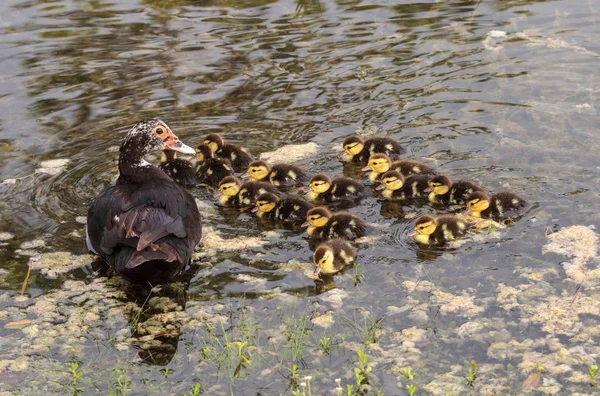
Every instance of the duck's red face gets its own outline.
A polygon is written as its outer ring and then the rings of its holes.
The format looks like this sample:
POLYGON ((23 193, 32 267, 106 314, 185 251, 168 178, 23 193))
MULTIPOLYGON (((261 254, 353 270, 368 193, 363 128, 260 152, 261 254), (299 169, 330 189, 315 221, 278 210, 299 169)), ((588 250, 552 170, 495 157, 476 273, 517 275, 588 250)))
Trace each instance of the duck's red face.
POLYGON ((152 128, 152 133, 164 144, 164 149, 178 151, 187 154, 194 154, 196 150, 182 143, 179 139, 170 129, 167 125, 160 121, 157 125, 152 128))

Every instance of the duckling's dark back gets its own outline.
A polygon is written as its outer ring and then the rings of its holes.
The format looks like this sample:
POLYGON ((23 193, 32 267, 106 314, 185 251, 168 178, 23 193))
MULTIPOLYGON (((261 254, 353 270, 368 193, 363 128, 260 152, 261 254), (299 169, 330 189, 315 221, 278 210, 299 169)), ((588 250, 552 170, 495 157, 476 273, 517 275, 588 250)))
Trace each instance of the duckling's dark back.
POLYGON ((398 160, 393 162, 390 168, 392 170, 396 170, 406 177, 413 175, 434 175, 437 173, 431 167, 422 162, 414 160, 398 160))
POLYGON ((452 240, 464 237, 470 226, 464 221, 458 217, 453 215, 442 215, 437 218, 437 226, 435 230, 431 235, 430 238, 435 245, 441 245, 452 240))
POLYGON ((225 143, 221 148, 217 150, 216 154, 220 157, 229 160, 234 168, 239 171, 245 170, 248 166, 253 160, 253 158, 249 152, 243 147, 233 144, 229 143, 225 143))
POLYGON ((188 161, 183 159, 176 158, 160 164, 160 169, 162 170, 177 183, 184 186, 189 187, 195 186, 198 182, 198 179, 192 163, 188 161))
POLYGON ((373 137, 365 140, 363 150, 358 154, 353 157, 352 162, 367 162, 372 154, 381 153, 388 155, 392 159, 398 159, 400 155, 405 152, 404 148, 395 140, 387 137, 373 137))
POLYGON ((351 240, 365 236, 367 227, 365 222, 360 218, 350 213, 344 212, 340 212, 331 216, 325 226, 316 229, 315 232, 317 236, 324 240, 339 238, 351 240))
POLYGON ((218 186, 219 182, 225 177, 234 175, 230 161, 224 158, 206 158, 201 162, 197 163, 196 168, 196 172, 199 183, 204 183, 213 186, 218 186))
POLYGON ((274 186, 270 184, 265 182, 253 181, 249 181, 244 183, 240 188, 239 192, 235 196, 231 198, 231 205, 240 207, 247 206, 253 206, 256 202, 256 198, 262 194, 267 193, 279 194, 279 192, 274 186))
POLYGON ((483 191, 481 187, 470 181, 466 180, 459 180, 454 182, 447 193, 436 197, 439 203, 447 205, 452 204, 460 205, 461 204, 466 204, 468 196, 475 191, 483 191))
POLYGON ((481 212, 481 216, 485 218, 504 218, 513 215, 518 214, 519 211, 527 205, 527 202, 511 191, 502 191, 492 195, 490 198, 490 206, 485 210, 481 212))
POLYGON ((269 212, 269 216, 276 221, 287 224, 304 223, 306 219, 307 213, 313 206, 311 203, 297 196, 286 196, 279 201, 271 212, 269 212))
POLYGON ((308 178, 307 173, 301 168, 297 166, 289 164, 279 163, 271 166, 271 170, 268 176, 269 181, 274 185, 279 186, 285 186, 304 183, 308 178))
POLYGON ((353 179, 344 177, 338 177, 331 182, 331 186, 329 190, 319 195, 319 199, 326 202, 346 201, 357 200, 366 196, 366 190, 363 184, 353 179))

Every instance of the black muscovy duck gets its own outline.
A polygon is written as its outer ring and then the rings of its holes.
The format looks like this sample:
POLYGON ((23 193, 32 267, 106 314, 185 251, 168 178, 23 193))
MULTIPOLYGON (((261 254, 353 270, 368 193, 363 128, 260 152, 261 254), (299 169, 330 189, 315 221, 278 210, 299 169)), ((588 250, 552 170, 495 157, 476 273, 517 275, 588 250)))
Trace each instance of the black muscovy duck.
POLYGON ((195 150, 182 143, 164 122, 158 119, 149 119, 137 123, 128 133, 121 144, 119 159, 119 177, 116 184, 99 194, 88 210, 86 237, 88 249, 102 257, 113 269, 131 282, 155 284, 167 282, 179 274, 191 260, 194 249, 200 241, 202 234, 201 217, 193 197, 157 167, 144 160, 144 156, 154 150, 173 150, 192 155, 195 150))

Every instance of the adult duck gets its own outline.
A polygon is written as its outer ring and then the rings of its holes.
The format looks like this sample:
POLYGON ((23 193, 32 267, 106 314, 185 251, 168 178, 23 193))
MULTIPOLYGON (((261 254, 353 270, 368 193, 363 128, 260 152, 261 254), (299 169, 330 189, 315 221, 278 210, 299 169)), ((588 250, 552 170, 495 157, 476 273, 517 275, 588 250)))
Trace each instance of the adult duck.
POLYGON ((193 197, 157 167, 145 161, 144 156, 154 150, 172 150, 194 155, 194 149, 182 143, 166 124, 157 118, 138 122, 128 133, 121 144, 119 159, 119 177, 116 184, 99 194, 88 210, 86 237, 88 249, 102 257, 114 270, 131 282, 155 284, 167 282, 179 274, 191 260, 192 254, 202 236, 201 217, 193 197))

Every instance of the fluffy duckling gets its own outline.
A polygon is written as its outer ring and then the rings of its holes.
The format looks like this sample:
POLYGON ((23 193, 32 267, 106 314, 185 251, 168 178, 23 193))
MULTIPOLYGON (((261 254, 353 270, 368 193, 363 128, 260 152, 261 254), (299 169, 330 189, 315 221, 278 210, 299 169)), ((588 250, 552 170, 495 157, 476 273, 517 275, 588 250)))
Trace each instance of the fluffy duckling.
POLYGON ((224 140, 218 133, 210 133, 204 139, 203 143, 209 146, 215 156, 229 160, 235 169, 242 170, 247 168, 247 167, 253 159, 249 152, 244 148, 235 144, 227 143, 224 140))
POLYGON ((189 187, 195 186, 198 182, 194 167, 191 162, 186 160, 177 158, 176 151, 170 150, 163 150, 161 154, 161 162, 159 168, 175 181, 177 183, 184 186, 189 187))
POLYGON ((435 175, 435 173, 431 167, 421 162, 413 160, 399 160, 392 162, 391 158, 385 154, 374 154, 369 159, 368 165, 361 170, 366 171, 372 171, 368 178, 373 182, 378 181, 381 175, 389 170, 395 170, 401 173, 406 177, 414 174, 431 175, 435 175))
POLYGON ((220 181, 225 177, 234 175, 233 174, 230 161, 223 158, 215 158, 209 146, 205 144, 201 144, 196 149, 196 174, 200 183, 204 183, 213 186, 218 186, 220 181))
POLYGON ((288 225, 302 224, 305 221, 308 211, 314 206, 300 197, 292 196, 287 196, 281 199, 275 194, 268 192, 260 195, 256 199, 256 205, 251 211, 257 213, 258 218, 288 225))
POLYGON ((348 212, 341 212, 333 214, 325 207, 316 207, 309 210, 307 214, 306 221, 302 226, 307 227, 307 233, 309 237, 316 239, 321 239, 325 240, 337 238, 352 240, 366 235, 366 225, 362 219, 348 212))
POLYGON ((336 178, 332 181, 330 177, 324 174, 315 174, 311 179, 309 183, 311 190, 308 194, 309 199, 314 202, 332 202, 346 200, 354 200, 359 199, 365 196, 365 186, 359 182, 349 178, 343 177, 336 178))
POLYGON ((383 193, 384 198, 391 201, 403 200, 413 198, 418 198, 427 196, 427 190, 429 187, 429 176, 425 175, 412 175, 405 178, 403 174, 395 170, 391 170, 383 174, 380 180, 382 184, 376 187, 376 190, 384 190, 383 193))
POLYGON ((390 138, 384 137, 373 137, 366 140, 358 136, 353 136, 345 139, 343 143, 344 154, 342 156, 346 162, 366 162, 374 153, 383 153, 393 158, 396 158, 405 151, 398 142, 390 138))
POLYGON ((347 266, 353 265, 356 255, 356 250, 348 241, 341 239, 333 239, 318 246, 313 255, 313 261, 316 266, 314 273, 317 274, 332 275, 342 270, 347 266))
POLYGON ((517 214, 520 209, 526 206, 527 202, 514 193, 509 191, 504 191, 494 194, 490 197, 484 191, 474 191, 467 199, 467 211, 470 216, 489 219, 502 219, 517 214))
POLYGON ((465 236, 469 226, 466 222, 456 216, 450 215, 443 215, 436 218, 429 215, 422 215, 415 221, 415 231, 407 236, 413 236, 416 241, 423 244, 432 245, 442 245, 449 241, 461 238, 465 236))
POLYGON ((460 180, 453 182, 448 176, 434 176, 429 181, 429 187, 431 191, 428 197, 429 202, 436 204, 450 205, 461 204, 466 204, 468 196, 475 191, 483 191, 478 185, 466 180, 460 180))
POLYGON ((277 194, 278 190, 272 185, 268 183, 251 181, 243 183, 237 178, 233 176, 227 176, 220 181, 219 186, 219 193, 214 197, 219 197, 219 202, 222 206, 233 207, 250 207, 255 205, 258 196, 267 192, 277 194))
POLYGON ((243 177, 247 175, 254 181, 258 181, 269 182, 276 186, 283 186, 299 184, 307 180, 307 173, 301 168, 297 166, 289 164, 275 164, 271 166, 266 162, 261 160, 251 161, 248 167, 247 173, 243 177))

